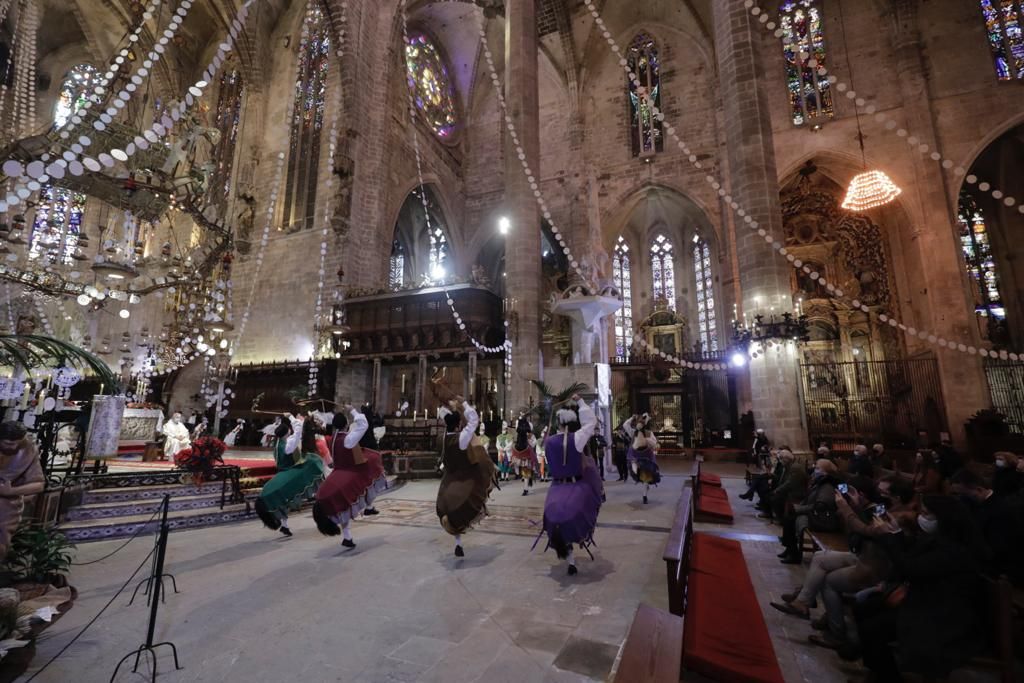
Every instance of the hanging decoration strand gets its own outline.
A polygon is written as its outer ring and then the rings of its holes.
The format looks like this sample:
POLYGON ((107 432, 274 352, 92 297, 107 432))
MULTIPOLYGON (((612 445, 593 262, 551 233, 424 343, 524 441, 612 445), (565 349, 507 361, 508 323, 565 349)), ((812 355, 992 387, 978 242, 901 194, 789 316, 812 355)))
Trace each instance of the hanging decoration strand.
MULTIPOLYGON (((852 307, 876 318, 880 322, 939 348, 947 349, 971 355, 1016 360, 1022 357, 1013 352, 991 350, 953 341, 927 331, 908 326, 887 314, 878 312, 857 299, 846 299, 842 290, 831 283, 820 273, 788 251, 783 244, 758 223, 725 189, 723 183, 711 173, 706 173, 705 180, 717 193, 723 202, 752 230, 756 231, 774 250, 787 259, 794 268, 800 270, 826 290, 832 298, 849 303, 852 307)), ((637 74, 630 71, 627 60, 602 18, 593 0, 586 0, 586 6, 613 53, 631 81, 637 86, 642 85, 637 74)), ((652 103, 652 111, 658 120, 664 123, 666 132, 673 139, 695 168, 702 169, 704 164, 681 138, 675 128, 666 121, 664 112, 652 103)), ((759 8, 755 7, 753 0, 745 0, 745 5, 754 16, 764 16, 759 8)), ((810 60, 812 68, 822 68, 815 61, 810 60)), ((758 19, 764 24, 770 23, 766 19, 758 19)))

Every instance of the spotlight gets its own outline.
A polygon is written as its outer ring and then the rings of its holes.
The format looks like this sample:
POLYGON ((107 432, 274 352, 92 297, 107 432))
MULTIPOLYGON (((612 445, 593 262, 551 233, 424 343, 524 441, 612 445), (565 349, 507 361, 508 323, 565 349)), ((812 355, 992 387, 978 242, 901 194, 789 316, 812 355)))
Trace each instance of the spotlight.
POLYGON ((738 368, 743 367, 746 363, 746 359, 745 355, 739 352, 735 352, 731 357, 730 361, 733 366, 738 368))
POLYGON ((511 226, 511 222, 508 218, 503 216, 504 217, 500 217, 498 222, 499 232, 503 235, 507 235, 509 231, 511 226))
POLYGON ((436 281, 443 280, 446 274, 445 268, 439 264, 435 264, 431 270, 431 277, 436 281))

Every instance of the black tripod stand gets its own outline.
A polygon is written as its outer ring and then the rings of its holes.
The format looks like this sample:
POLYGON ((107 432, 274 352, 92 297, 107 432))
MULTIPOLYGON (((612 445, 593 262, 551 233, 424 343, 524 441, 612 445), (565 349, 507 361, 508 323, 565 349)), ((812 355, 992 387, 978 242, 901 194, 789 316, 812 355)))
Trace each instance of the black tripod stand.
MULTIPOLYGON (((158 609, 161 602, 163 585, 163 576, 171 576, 163 572, 169 528, 167 519, 169 507, 169 495, 165 495, 162 504, 162 513, 154 563, 152 567, 150 577, 142 582, 136 588, 136 592, 143 582, 148 584, 146 592, 149 596, 150 613, 149 617, 146 641, 143 645, 128 654, 119 661, 111 678, 111 683, 114 681, 121 665, 131 657, 136 656, 132 672, 136 672, 143 652, 148 652, 151 657, 152 670, 151 681, 155 683, 157 672, 157 662, 156 649, 165 645, 171 648, 176 669, 181 670, 175 645, 170 642, 153 643, 158 609)), ((173 589, 178 592, 175 584, 173 589)))

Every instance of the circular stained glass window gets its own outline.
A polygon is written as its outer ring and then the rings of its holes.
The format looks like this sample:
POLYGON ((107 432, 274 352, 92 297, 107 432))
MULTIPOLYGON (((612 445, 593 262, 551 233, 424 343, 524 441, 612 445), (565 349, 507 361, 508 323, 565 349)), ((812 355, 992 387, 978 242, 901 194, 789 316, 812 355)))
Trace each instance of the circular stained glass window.
POLYGON ((450 139, 456 128, 456 119, 453 89, 445 66, 437 49, 431 40, 425 34, 412 34, 408 39, 406 50, 408 73, 408 82, 416 105, 428 124, 441 139, 450 139))

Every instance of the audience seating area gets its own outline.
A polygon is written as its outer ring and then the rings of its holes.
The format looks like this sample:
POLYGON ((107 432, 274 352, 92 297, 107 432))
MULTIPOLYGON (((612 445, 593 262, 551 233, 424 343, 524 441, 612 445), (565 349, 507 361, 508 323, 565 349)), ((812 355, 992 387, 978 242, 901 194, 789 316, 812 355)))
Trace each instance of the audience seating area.
MULTIPOLYGON (((683 668, 723 683, 783 683, 783 678, 765 622, 738 542, 703 533, 693 533, 695 495, 692 489, 684 489, 665 550, 669 612, 643 605, 638 609, 625 644, 614 683, 662 683, 685 679, 683 668)), ((694 481, 699 481, 699 471, 695 471, 694 481)))
POLYGON ((691 475, 695 512, 697 521, 719 523, 733 523, 734 519, 733 511, 726 491, 721 485, 721 479, 715 475, 701 473, 702 461, 699 457, 694 463, 691 475))

